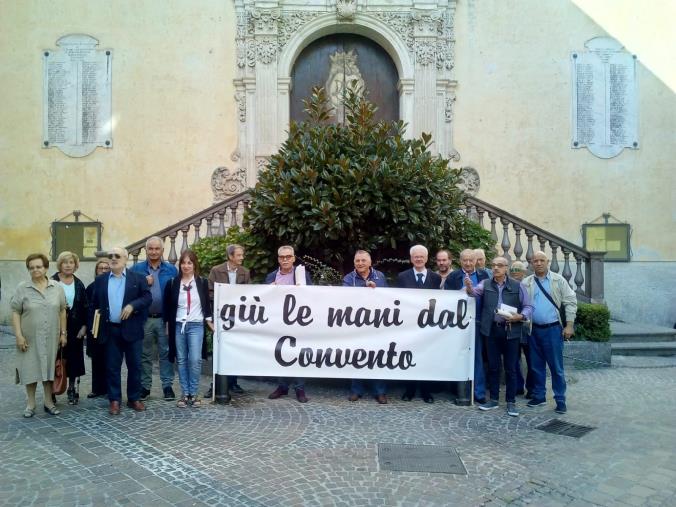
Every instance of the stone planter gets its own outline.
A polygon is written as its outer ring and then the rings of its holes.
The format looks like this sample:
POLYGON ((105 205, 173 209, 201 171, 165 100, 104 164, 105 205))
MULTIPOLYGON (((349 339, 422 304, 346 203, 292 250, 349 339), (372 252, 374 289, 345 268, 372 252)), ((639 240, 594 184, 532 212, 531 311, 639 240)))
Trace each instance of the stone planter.
POLYGON ((611 366, 611 342, 568 341, 564 343, 564 363, 565 367, 584 368, 599 368, 611 366))

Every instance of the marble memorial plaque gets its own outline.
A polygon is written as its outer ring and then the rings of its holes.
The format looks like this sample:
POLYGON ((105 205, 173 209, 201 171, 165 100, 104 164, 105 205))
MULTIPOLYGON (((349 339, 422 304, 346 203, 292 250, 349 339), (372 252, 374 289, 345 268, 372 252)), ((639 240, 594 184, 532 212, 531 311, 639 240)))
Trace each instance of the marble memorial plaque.
POLYGON ((78 34, 61 37, 56 43, 59 50, 43 50, 44 69, 43 82, 43 148, 57 147, 65 154, 72 157, 82 157, 88 155, 98 146, 112 149, 112 136, 111 107, 112 49, 97 50, 98 41, 87 35, 78 34))
POLYGON ((607 37, 596 37, 584 43, 586 50, 571 53, 572 72, 572 148, 587 148, 599 158, 611 158, 618 155, 625 148, 638 149, 637 88, 635 67, 636 57, 630 54, 614 39, 607 37))

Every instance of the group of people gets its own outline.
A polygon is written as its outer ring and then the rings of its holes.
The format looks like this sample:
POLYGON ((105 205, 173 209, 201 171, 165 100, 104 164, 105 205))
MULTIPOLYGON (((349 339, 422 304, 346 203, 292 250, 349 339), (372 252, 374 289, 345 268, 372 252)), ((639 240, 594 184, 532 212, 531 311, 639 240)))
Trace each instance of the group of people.
MULTIPOLYGON (((79 377, 85 374, 83 343, 92 362, 92 390, 87 397, 108 396, 110 415, 121 413, 121 368, 123 359, 128 371, 126 394, 128 408, 141 412, 151 392, 154 349, 159 357, 159 374, 164 400, 176 400, 173 388, 176 362, 181 393, 176 403, 179 408, 200 407, 199 383, 206 350, 205 328, 213 329, 213 295, 215 283, 251 284, 250 272, 243 266, 245 249, 237 244, 227 246, 227 261, 212 268, 207 278, 201 276, 198 258, 190 249, 181 253, 177 268, 163 259, 163 240, 153 236, 146 241, 146 260, 127 268, 128 252, 117 246, 95 264, 96 278, 86 289, 75 273, 79 266, 78 256, 66 251, 57 258, 57 271, 51 279, 46 276, 50 261, 42 254, 31 254, 25 261, 32 280, 19 284, 11 303, 17 347, 16 382, 26 386, 27 400, 24 418, 35 415, 37 382, 43 382, 46 413, 59 415, 52 389, 55 360, 59 346, 65 352, 68 381, 67 400, 72 406, 79 402, 79 377)), ((526 277, 527 267, 516 260, 511 266, 505 257, 495 257, 489 270, 484 251, 467 249, 460 252, 460 268, 452 270, 452 255, 447 249, 436 252, 436 271, 427 268, 429 253, 423 244, 410 248, 410 267, 397 275, 395 286, 402 289, 461 290, 477 300, 474 378, 474 398, 482 411, 499 407, 499 383, 501 366, 505 373, 507 414, 517 417, 516 395, 524 394, 529 408, 546 404, 546 366, 550 369, 557 413, 566 413, 563 341, 571 336, 577 307, 575 294, 563 277, 549 270, 549 260, 544 252, 536 252, 530 260, 534 273, 526 277), (521 369, 521 350, 526 356, 527 374, 524 379, 521 369)), ((359 249, 354 256, 354 270, 344 276, 342 286, 372 288, 389 286, 385 274, 373 268, 370 253, 359 249)), ((312 285, 312 277, 305 271, 304 280, 297 280, 295 250, 290 244, 278 247, 278 268, 266 276, 264 284, 312 285)), ((299 403, 307 403, 304 378, 280 378, 270 400, 287 395, 291 386, 299 403)), ((406 382, 402 400, 411 401, 418 392, 425 403, 434 403, 432 382, 406 382)), ((372 380, 369 387, 378 404, 388 404, 385 380, 372 380)), ((355 402, 366 393, 365 380, 352 379, 348 400, 355 402)), ((227 377, 228 393, 243 394, 236 376, 227 377)))

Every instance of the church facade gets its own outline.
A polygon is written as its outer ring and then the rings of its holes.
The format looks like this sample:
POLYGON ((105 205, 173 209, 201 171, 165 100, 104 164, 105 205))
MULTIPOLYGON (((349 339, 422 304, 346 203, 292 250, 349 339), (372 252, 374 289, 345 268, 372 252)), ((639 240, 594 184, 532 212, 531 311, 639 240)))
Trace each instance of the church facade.
MULTIPOLYGON (((644 63, 640 53, 635 57, 633 109, 627 112, 630 143, 621 143, 615 156, 599 156, 592 147, 579 146, 582 92, 577 56, 588 54, 599 40, 611 42, 617 54, 633 57, 635 50, 601 17, 592 18, 576 1, 381 0, 291 1, 203 0, 196 2, 69 2, 63 5, 37 0, 31 3, 2 3, 0 21, 2 83, 5 105, 0 131, 0 157, 5 183, 0 191, 0 274, 4 286, 0 319, 7 320, 6 300, 16 282, 26 277, 22 261, 30 251, 50 251, 49 224, 76 209, 103 222, 102 247, 131 243, 255 184, 258 173, 283 141, 290 121, 302 119, 302 102, 314 85, 325 86, 335 106, 336 122, 342 118, 340 96, 345 86, 362 85, 384 119, 403 119, 409 136, 433 133, 433 150, 463 170, 471 194, 574 243, 582 245, 582 225, 607 214, 631 225, 631 260, 605 264, 605 299, 616 316, 671 326, 676 321, 675 290, 669 281, 676 279, 676 177, 672 167, 676 157, 674 81, 644 63), (57 147, 44 146, 45 53, 57 51, 59 38, 84 33, 98 43, 97 51, 110 50, 110 140, 84 156, 71 156, 57 147)), ((606 12, 611 20, 631 12, 631 2, 611 2, 606 12)), ((650 34, 650 27, 638 23, 635 29, 650 34)), ((661 43, 673 49, 674 35, 661 43)))

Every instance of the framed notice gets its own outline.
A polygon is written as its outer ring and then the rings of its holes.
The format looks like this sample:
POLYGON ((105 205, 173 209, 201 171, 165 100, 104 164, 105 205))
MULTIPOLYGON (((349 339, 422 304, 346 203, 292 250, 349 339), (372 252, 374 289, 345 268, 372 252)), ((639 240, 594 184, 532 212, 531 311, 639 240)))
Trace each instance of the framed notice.
POLYGON ((101 222, 53 222, 51 227, 52 237, 52 260, 56 260, 59 254, 64 251, 69 251, 78 255, 81 260, 97 260, 95 253, 101 249, 101 236, 102 226, 101 222))
POLYGON ((618 262, 626 262, 630 261, 631 254, 630 243, 630 224, 622 223, 614 223, 610 224, 582 224, 583 238, 583 247, 589 251, 596 252, 607 252, 603 261, 618 262))

